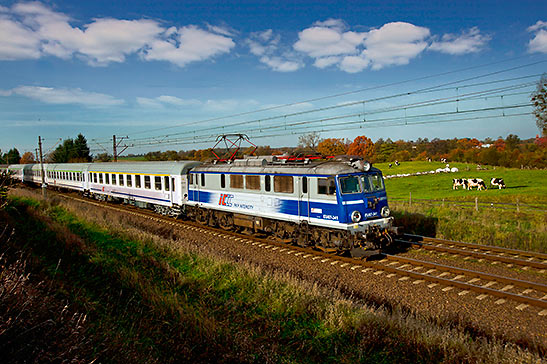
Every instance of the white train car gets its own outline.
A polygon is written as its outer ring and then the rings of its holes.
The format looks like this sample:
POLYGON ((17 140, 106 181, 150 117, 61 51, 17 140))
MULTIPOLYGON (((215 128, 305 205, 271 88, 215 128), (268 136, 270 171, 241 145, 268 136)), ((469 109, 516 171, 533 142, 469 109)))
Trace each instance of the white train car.
POLYGON ((161 214, 177 216, 183 211, 188 197, 188 190, 187 175, 189 170, 202 163, 193 161, 182 161, 178 162, 139 162, 117 163, 96 163, 88 164, 86 174, 86 192, 99 199, 118 200, 141 207, 150 208, 161 214))

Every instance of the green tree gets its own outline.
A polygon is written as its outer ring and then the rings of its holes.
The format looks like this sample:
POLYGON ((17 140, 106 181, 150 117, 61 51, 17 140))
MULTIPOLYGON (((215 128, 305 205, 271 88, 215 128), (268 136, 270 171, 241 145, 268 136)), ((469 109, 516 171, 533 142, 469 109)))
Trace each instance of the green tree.
POLYGON ((89 149, 85 137, 80 133, 75 140, 71 139, 65 139, 61 145, 59 145, 53 153, 51 158, 53 162, 57 163, 80 162, 88 162, 92 160, 89 149))
POLYGON ((19 164, 19 162, 21 158, 21 156, 17 148, 12 148, 4 155, 4 159, 7 164, 19 164))

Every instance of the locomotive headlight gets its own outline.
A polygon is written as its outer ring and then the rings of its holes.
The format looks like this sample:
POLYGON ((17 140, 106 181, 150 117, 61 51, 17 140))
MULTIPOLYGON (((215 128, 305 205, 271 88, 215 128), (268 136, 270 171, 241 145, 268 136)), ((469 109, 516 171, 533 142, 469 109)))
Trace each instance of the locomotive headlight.
POLYGON ((386 218, 390 216, 390 209, 386 206, 384 206, 381 210, 381 216, 385 218, 386 218))
POLYGON ((355 223, 360 222, 362 217, 360 212, 355 210, 351 214, 351 220, 355 223))

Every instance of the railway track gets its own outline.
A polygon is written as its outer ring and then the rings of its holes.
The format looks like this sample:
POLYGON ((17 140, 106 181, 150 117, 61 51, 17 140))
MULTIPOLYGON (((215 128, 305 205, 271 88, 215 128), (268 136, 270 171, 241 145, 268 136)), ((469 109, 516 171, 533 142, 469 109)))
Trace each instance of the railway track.
POLYGON ((523 269, 534 268, 539 270, 539 273, 547 273, 547 254, 499 247, 454 241, 408 234, 404 234, 403 239, 395 239, 396 243, 404 244, 427 250, 468 257, 475 258, 480 261, 485 261, 485 260, 505 263, 510 267, 516 266, 523 267, 523 269))
MULTIPOLYGON (((120 211, 184 229, 191 230, 210 235, 219 238, 230 239, 235 242, 247 244, 281 254, 291 255, 303 259, 309 259, 322 264, 328 264, 367 274, 384 275, 389 278, 397 277, 399 281, 412 280, 412 284, 427 284, 429 288, 441 287, 442 291, 446 292, 459 289, 458 295, 476 294, 476 300, 483 300, 488 297, 494 297, 497 305, 514 302, 516 310, 523 310, 529 307, 535 307, 539 316, 547 316, 547 285, 533 282, 476 271, 393 255, 383 254, 380 260, 372 261, 365 261, 326 253, 312 249, 289 245, 269 239, 240 234, 236 232, 223 230, 186 221, 176 220, 147 211, 128 206, 101 203, 87 199, 59 194, 59 196, 108 209, 120 211)), ((414 244, 418 242, 407 242, 414 244)))

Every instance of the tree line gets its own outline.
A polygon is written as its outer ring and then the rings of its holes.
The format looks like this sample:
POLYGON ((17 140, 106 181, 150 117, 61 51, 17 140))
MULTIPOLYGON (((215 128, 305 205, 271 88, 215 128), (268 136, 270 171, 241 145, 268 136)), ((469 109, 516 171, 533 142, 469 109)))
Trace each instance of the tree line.
MULTIPOLYGON (((343 138, 321 138, 319 133, 313 132, 301 136, 297 147, 280 147, 260 146, 252 153, 254 148, 243 149, 236 156, 240 158, 245 155, 287 155, 300 156, 321 155, 325 156, 336 155, 352 155, 359 156, 373 163, 399 161, 439 160, 444 159, 454 162, 462 162, 518 168, 547 168, 547 137, 540 137, 524 140, 515 135, 511 134, 504 138, 478 140, 474 138, 433 139, 421 138, 415 141, 379 139, 375 142, 365 136, 356 136, 353 141, 343 138)), ((58 163, 100 161, 110 161, 111 157, 105 153, 92 157, 85 137, 80 133, 75 139, 67 139, 45 158, 45 162, 58 163)), ((152 161, 179 160, 194 160, 205 161, 215 159, 211 149, 193 149, 185 151, 155 151, 141 155, 145 160, 152 161)), ((29 163, 37 163, 36 158, 30 151, 21 156, 15 147, 6 153, 0 155, 0 164, 29 163)), ((228 155, 229 151, 221 149, 214 151, 218 155, 228 155)))

